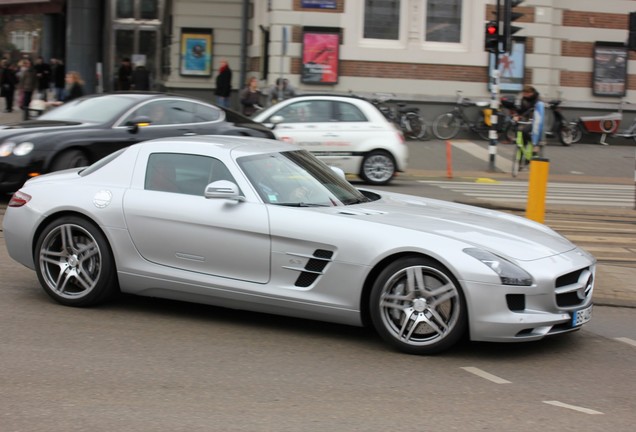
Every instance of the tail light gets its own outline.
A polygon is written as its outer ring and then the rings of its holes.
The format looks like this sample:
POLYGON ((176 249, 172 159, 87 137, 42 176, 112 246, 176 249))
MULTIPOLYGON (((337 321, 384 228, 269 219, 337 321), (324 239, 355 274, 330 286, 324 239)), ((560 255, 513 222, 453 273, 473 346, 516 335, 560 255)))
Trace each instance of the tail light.
POLYGON ((8 204, 9 207, 19 207, 23 206, 28 203, 31 199, 32 197, 29 195, 20 191, 16 191, 12 196, 8 204))

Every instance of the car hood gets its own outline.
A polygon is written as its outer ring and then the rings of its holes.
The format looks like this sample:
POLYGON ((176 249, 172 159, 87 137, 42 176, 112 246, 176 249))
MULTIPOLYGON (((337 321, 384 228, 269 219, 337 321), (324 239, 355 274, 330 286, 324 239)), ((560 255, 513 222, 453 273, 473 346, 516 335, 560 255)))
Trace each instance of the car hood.
POLYGON ((16 135, 55 131, 86 126, 89 124, 75 121, 47 120, 31 120, 22 122, 8 124, 0 126, 0 139, 4 139, 16 135))
POLYGON ((412 196, 375 191, 383 198, 374 202, 344 207, 337 207, 339 213, 383 224, 420 231, 443 237, 450 238, 518 260, 525 261, 534 260, 563 253, 577 247, 572 243, 546 226, 521 217, 482 208, 449 202, 412 196))

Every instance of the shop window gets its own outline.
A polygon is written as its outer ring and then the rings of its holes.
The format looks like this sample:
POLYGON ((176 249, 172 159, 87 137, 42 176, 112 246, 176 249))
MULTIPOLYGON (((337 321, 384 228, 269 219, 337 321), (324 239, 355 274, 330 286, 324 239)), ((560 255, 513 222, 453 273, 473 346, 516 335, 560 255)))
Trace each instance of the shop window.
POLYGON ((151 20, 159 18, 159 0, 116 0, 116 19, 134 18, 144 20, 151 20))

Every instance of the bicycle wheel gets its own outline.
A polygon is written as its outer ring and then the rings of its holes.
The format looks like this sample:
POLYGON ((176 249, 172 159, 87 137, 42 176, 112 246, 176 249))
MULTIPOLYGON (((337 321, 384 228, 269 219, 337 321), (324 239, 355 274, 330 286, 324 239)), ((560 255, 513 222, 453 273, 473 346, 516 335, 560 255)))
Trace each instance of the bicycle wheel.
POLYGON ((408 139, 421 140, 426 134, 426 126, 422 120, 420 116, 414 113, 407 113, 405 121, 408 123, 408 127, 409 131, 405 131, 405 134, 408 139))
POLYGON ((521 149, 517 148, 513 153, 512 162, 512 169, 511 171, 512 177, 516 177, 522 168, 525 161, 525 157, 521 149))
POLYGON ((562 145, 568 146, 581 140, 582 132, 579 127, 576 123, 561 123, 558 127, 557 132, 558 138, 562 145))
POLYGON ((454 138, 459 132, 461 124, 459 119, 452 113, 446 113, 442 114, 436 118, 433 124, 433 133, 438 139, 445 140, 454 138))

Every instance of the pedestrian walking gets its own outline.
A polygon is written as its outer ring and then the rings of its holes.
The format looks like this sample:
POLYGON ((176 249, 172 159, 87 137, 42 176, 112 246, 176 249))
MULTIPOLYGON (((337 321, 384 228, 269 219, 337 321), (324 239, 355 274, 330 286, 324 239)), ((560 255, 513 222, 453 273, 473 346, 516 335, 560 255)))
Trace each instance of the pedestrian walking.
POLYGON ((123 91, 127 91, 131 89, 132 70, 132 66, 129 57, 124 57, 121 62, 117 75, 117 90, 123 91))
POLYGON ((36 72, 37 82, 37 91, 38 93, 37 98, 46 101, 48 97, 48 91, 50 84, 51 69, 49 64, 45 62, 43 57, 39 56, 35 62, 34 68, 36 72))
POLYGON ((219 73, 216 78, 216 83, 215 94, 217 97, 217 105, 228 108, 230 107, 231 84, 232 78, 232 71, 230 68, 226 59, 222 59, 220 63, 219 73))
POLYGON ((258 81, 256 77, 252 77, 248 79, 248 80, 245 88, 241 91, 240 102, 242 106, 242 113, 248 117, 254 114, 258 110, 262 109, 260 103, 261 93, 258 88, 258 81))
POLYGON ((150 73, 143 64, 138 64, 135 68, 131 76, 131 89, 137 91, 149 91, 151 86, 150 81, 150 73))
POLYGON ((275 85, 274 84, 268 93, 267 106, 270 106, 279 102, 290 98, 295 96, 296 92, 292 85, 289 83, 288 79, 278 78, 275 85))
POLYGON ((64 97, 65 85, 65 78, 66 74, 65 70, 65 66, 62 60, 53 58, 51 60, 51 83, 53 87, 53 91, 55 100, 59 101, 63 101, 64 97))
POLYGON ((17 82, 17 77, 15 68, 7 59, 3 59, 0 63, 0 90, 1 96, 5 98, 5 112, 9 113, 13 111, 14 95, 17 82))
POLYGON ((29 120, 29 106, 31 102, 33 93, 37 88, 37 77, 36 72, 29 58, 25 58, 21 60, 21 66, 18 73, 19 79, 18 84, 18 88, 20 95, 20 100, 19 105, 23 112, 23 120, 29 120))

